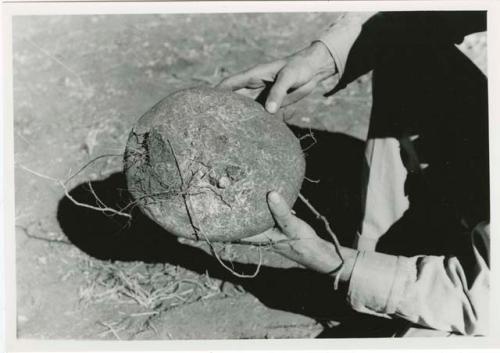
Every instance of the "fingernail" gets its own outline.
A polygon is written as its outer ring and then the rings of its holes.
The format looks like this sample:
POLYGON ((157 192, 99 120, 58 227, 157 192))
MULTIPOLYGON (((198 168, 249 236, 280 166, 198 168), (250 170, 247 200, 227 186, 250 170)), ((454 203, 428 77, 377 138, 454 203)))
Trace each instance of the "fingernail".
POLYGON ((277 110, 277 104, 274 102, 270 102, 266 105, 266 109, 271 113, 275 113, 277 110))
POLYGON ((271 192, 270 192, 268 197, 270 202, 275 203, 275 204, 279 203, 280 199, 280 198, 277 192, 273 191, 271 192))

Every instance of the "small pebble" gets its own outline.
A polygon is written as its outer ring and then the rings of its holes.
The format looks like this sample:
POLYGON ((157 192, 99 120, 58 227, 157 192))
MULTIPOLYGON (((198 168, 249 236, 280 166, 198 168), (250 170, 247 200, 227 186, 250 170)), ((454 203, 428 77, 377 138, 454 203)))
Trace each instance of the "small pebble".
POLYGON ((218 187, 223 189, 229 186, 231 182, 229 178, 225 176, 222 176, 218 181, 218 187))

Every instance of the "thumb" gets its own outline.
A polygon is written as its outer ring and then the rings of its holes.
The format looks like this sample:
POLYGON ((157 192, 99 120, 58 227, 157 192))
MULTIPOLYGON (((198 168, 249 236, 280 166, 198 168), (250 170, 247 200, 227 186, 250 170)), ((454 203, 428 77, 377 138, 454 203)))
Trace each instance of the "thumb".
POLYGON ((284 199, 277 192, 273 191, 268 194, 268 202, 270 210, 276 222, 280 228, 283 233, 288 237, 295 237, 296 230, 299 225, 298 219, 292 214, 290 208, 284 199))

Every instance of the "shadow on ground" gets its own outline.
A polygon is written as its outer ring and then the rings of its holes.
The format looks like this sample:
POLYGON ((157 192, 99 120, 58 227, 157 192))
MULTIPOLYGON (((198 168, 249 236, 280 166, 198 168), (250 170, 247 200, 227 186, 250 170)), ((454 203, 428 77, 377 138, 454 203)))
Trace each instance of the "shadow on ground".
MULTIPOLYGON (((255 279, 237 278, 221 267, 217 260, 200 249, 179 243, 175 237, 167 233, 138 210, 134 209, 132 222, 128 223, 126 218, 106 216, 101 212, 77 206, 65 196, 58 206, 58 220, 65 234, 74 245, 95 258, 106 260, 131 261, 143 261, 149 263, 170 263, 203 274, 208 271, 210 276, 241 285, 268 307, 309 316, 322 323, 332 319, 341 322, 340 326, 330 329, 326 328, 318 337, 364 337, 387 336, 394 332, 395 322, 361 315, 353 312, 345 303, 345 294, 334 292, 331 278, 302 268, 280 268, 263 266, 255 279)), ((345 135, 314 131, 315 140, 307 136, 301 140, 307 156, 307 177, 320 183, 305 181, 302 192, 321 213, 328 216, 342 243, 351 244, 359 212, 359 181, 363 143, 345 135)), ((116 173, 104 180, 91 183, 92 189, 106 205, 113 207, 127 204, 130 200, 123 174, 116 173)), ((70 195, 78 201, 95 205, 95 198, 86 182, 72 189, 70 195)), ((295 209, 298 215, 319 230, 324 229, 314 218, 309 210, 298 201, 295 209)), ((252 273, 256 266, 252 264, 235 263, 235 269, 241 273, 252 273)), ((299 137, 308 134, 309 130, 292 128, 299 137)))

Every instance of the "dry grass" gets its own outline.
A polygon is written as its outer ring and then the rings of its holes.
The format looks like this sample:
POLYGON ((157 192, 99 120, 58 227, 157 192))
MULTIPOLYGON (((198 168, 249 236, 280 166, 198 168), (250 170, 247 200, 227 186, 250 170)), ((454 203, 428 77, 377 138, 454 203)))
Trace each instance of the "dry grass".
POLYGON ((170 308, 204 299, 227 296, 221 289, 223 284, 220 280, 213 279, 207 274, 199 275, 178 267, 166 264, 145 264, 141 262, 130 263, 102 261, 87 259, 81 262, 81 270, 85 277, 87 283, 79 289, 80 302, 85 305, 112 301, 126 303, 134 303, 146 310, 140 315, 154 315, 170 308))

